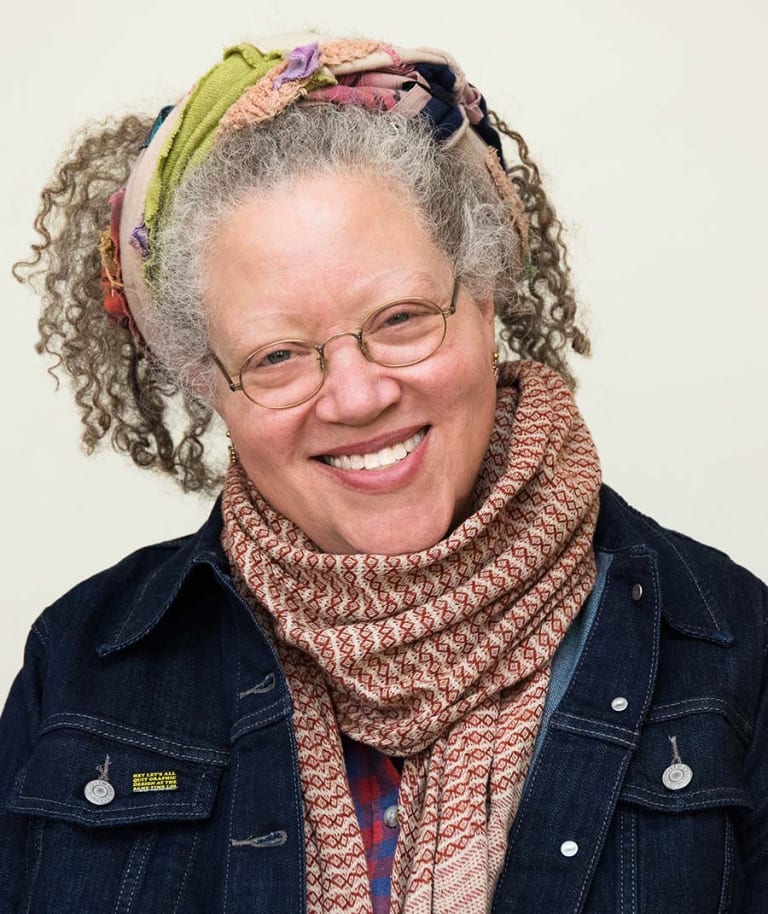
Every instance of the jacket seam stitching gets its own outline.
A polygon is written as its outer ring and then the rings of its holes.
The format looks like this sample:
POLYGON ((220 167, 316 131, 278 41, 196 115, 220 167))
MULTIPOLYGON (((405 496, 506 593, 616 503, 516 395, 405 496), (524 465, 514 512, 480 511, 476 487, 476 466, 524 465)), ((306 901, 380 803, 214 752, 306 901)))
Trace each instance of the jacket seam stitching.
POLYGON ((619 766, 611 791, 612 802, 608 803, 597 838, 594 844, 591 856, 582 880, 581 888, 579 893, 575 910, 580 911, 587 890, 592 881, 591 877, 598 857, 603 852, 609 818, 614 816, 616 808, 616 802, 619 792, 619 786, 625 775, 629 756, 625 753, 625 758, 619 766))
MULTIPOLYGON (((565 723, 569 723, 573 721, 584 723, 594 727, 603 728, 610 731, 616 731, 616 735, 622 735, 633 738, 637 737, 637 730, 630 728, 621 726, 598 720, 587 718, 568 712, 554 712, 553 719, 556 714, 558 719, 565 719, 565 723)), ((578 726, 578 724, 573 724, 573 726, 578 726)))
POLYGON ((194 835, 186 868, 180 884, 172 914, 178 914, 179 906, 185 890, 193 862, 196 856, 200 838, 199 832, 194 835))
POLYGON ((254 712, 242 718, 232 730, 232 740, 237 739, 244 735, 257 729, 261 729, 269 724, 288 716, 290 712, 290 708, 284 698, 280 699, 269 706, 261 712, 254 712))
POLYGON ((63 712, 48 717, 45 724, 40 731, 41 735, 54 730, 69 728, 101 736, 147 749, 163 755, 169 755, 195 762, 199 762, 225 766, 228 759, 228 754, 218 750, 197 746, 181 744, 115 723, 87 715, 71 712, 63 712), (97 723, 103 726, 86 726, 71 720, 71 718, 97 723), (109 732, 113 730, 123 732, 109 732), (166 746, 165 750, 159 746, 166 746))
POLYGON ((39 873, 43 849, 43 840, 46 823, 44 819, 36 830, 35 850, 36 849, 34 866, 30 881, 29 892, 26 905, 25 914, 31 914, 34 895, 39 873))
POLYGON ((623 737, 607 732, 603 732, 585 727, 581 727, 553 721, 549 724, 555 729, 605 740, 625 748, 635 748, 638 742, 637 737, 633 739, 623 737))
POLYGON ((230 868, 233 855, 233 850, 232 843, 234 832, 235 805, 234 799, 237 795, 240 763, 239 754, 236 754, 231 795, 233 799, 230 803, 229 816, 229 825, 226 852, 226 861, 224 881, 224 890, 223 909, 222 914, 226 914, 229 907, 230 881, 230 868))
POLYGON ((726 699, 709 698, 692 699, 659 705, 650 709, 646 723, 655 723, 699 713, 716 713, 724 717, 733 727, 743 741, 749 742, 752 734, 752 728, 746 718, 731 706, 726 699), (677 714, 670 709, 678 709, 677 714))
POLYGON ((49 639, 49 633, 47 623, 42 615, 33 624, 30 631, 35 634, 47 654, 49 639))
POLYGON ((718 909, 718 914, 726 914, 730 908, 731 904, 731 873, 733 858, 733 830, 730 819, 726 819, 725 826, 725 845, 723 859, 723 872, 720 897, 718 909))
MULTIPOLYGON (((745 796, 746 792, 743 788, 733 787, 718 787, 716 788, 701 788, 691 791, 686 790, 684 796, 679 796, 677 799, 683 800, 685 798, 701 795, 719 795, 725 793, 733 793, 745 796)), ((672 798, 670 794, 635 785, 627 787, 627 792, 637 792, 668 799, 672 798)))

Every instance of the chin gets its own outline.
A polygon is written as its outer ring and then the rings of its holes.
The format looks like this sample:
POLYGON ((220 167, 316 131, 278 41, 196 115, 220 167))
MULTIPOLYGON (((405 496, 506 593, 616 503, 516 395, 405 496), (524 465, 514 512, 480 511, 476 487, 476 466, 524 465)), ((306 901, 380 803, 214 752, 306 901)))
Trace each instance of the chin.
POLYGON ((415 508, 411 508, 405 519, 392 518, 384 514, 377 515, 369 529, 362 529, 358 526, 345 533, 341 532, 331 548, 325 548, 321 542, 315 541, 320 548, 327 552, 375 554, 392 556, 419 552, 432 547, 442 540, 450 531, 452 527, 449 512, 446 520, 431 517, 428 523, 414 523, 419 514, 415 508))

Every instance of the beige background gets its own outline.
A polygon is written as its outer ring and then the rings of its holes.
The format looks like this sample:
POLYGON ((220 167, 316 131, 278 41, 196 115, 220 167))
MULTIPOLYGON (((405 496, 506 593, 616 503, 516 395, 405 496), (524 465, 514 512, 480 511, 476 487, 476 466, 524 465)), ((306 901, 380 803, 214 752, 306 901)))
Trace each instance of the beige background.
POLYGON ((26 252, 38 193, 67 137, 85 118, 134 109, 156 111, 212 64, 225 46, 243 38, 315 25, 330 33, 380 37, 405 46, 429 44, 451 50, 497 110, 527 138, 569 230, 573 269, 593 333, 595 356, 576 368, 582 380, 579 401, 598 442, 606 480, 636 505, 664 523, 717 546, 768 579, 768 433, 766 421, 768 304, 765 262, 766 156, 764 38, 768 24, 764 3, 646 0, 642 3, 556 0, 516 5, 478 0, 451 17, 447 4, 426 0, 403 7, 343 2, 324 7, 295 0, 286 14, 270 3, 219 2, 198 18, 187 1, 110 5, 96 0, 43 1, 4 11, 0 37, 3 123, 0 255, 3 315, 2 382, 5 421, 0 643, 0 699, 20 664, 25 633, 38 612, 70 586, 143 544, 190 531, 201 522, 210 507, 108 452, 86 460, 78 448, 78 423, 65 388, 56 393, 44 361, 34 354, 36 300, 9 277, 9 263, 26 252))

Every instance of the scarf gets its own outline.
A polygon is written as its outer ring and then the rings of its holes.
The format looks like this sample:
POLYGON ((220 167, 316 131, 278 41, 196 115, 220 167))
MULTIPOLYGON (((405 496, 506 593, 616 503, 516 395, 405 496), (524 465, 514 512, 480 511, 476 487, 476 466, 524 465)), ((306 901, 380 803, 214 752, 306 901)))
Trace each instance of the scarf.
POLYGON ((593 540, 601 472, 591 436, 562 377, 541 363, 521 361, 501 366, 495 425, 477 482, 472 514, 441 541, 418 553, 398 555, 330 554, 320 552, 297 525, 276 513, 255 491, 238 463, 230 469, 224 488, 222 541, 239 584, 277 648, 292 696, 304 809, 308 914, 372 911, 364 848, 345 772, 340 731, 383 752, 405 757, 399 796, 399 834, 391 882, 391 914, 487 914, 542 716, 553 654, 595 583, 593 540))

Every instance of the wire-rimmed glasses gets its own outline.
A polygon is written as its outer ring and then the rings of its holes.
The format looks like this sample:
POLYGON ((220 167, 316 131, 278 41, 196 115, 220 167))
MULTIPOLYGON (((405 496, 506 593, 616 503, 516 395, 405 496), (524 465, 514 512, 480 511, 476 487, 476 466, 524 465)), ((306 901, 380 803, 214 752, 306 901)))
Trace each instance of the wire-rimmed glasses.
POLYGON ((369 314, 359 331, 335 334, 320 345, 294 339, 282 339, 263 345, 247 356, 234 380, 217 356, 211 351, 212 358, 224 375, 232 392, 242 391, 248 399, 260 406, 271 409, 285 409, 305 403, 320 390, 326 377, 328 360, 325 350, 332 341, 347 336, 354 337, 366 360, 385 367, 394 368, 411 366, 424 361, 439 349, 446 335, 448 317, 455 313, 459 284, 455 279, 449 307, 444 310, 428 299, 412 298, 386 303, 369 314))

